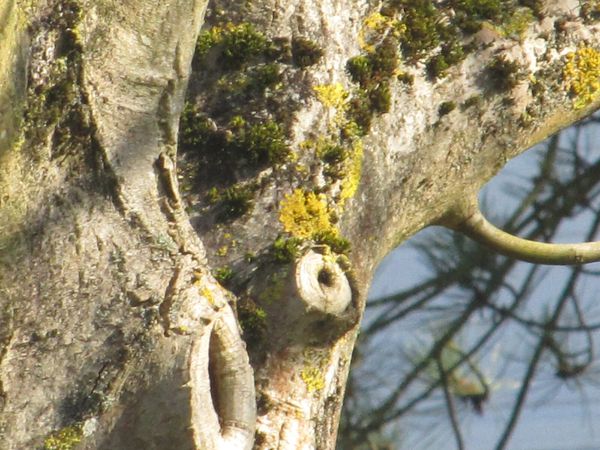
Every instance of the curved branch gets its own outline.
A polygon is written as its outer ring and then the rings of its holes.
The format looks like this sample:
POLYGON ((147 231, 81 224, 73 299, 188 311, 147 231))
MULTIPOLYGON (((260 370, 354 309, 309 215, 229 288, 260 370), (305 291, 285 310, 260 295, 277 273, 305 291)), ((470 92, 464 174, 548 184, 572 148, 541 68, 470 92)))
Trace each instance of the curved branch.
POLYGON ((600 261, 600 242, 591 242, 572 244, 559 244, 543 243, 520 238, 505 232, 496 227, 485 218, 477 206, 475 212, 462 222, 452 226, 456 230, 504 255, 532 263, 552 265, 575 265, 600 261))

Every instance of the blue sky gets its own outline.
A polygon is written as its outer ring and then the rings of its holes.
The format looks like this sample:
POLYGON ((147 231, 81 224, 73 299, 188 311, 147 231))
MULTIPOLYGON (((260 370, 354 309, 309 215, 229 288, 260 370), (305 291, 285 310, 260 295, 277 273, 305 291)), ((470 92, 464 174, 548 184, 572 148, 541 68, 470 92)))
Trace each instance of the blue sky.
MULTIPOLYGON (((566 383, 556 379, 551 370, 541 371, 538 382, 534 387, 515 431, 507 448, 513 450, 600 450, 600 364, 595 364, 580 384, 573 380, 566 383)), ((464 429, 467 450, 485 450, 493 448, 509 413, 520 378, 513 367, 502 361, 525 358, 529 349, 526 337, 508 332, 490 351, 482 365, 494 380, 492 395, 481 416, 467 411, 464 429)), ((456 448, 451 429, 444 415, 444 405, 429 404, 432 412, 426 410, 408 418, 400 426, 403 442, 397 448, 413 450, 424 449, 450 450, 456 448)), ((390 254, 378 269, 371 291, 371 297, 389 294, 412 285, 418 280, 420 271, 418 253, 409 245, 404 245, 390 254)), ((508 212, 515 203, 503 188, 507 182, 518 183, 530 176, 536 164, 536 151, 530 151, 509 163, 502 173, 486 186, 482 195, 494 208, 494 213, 500 215, 508 212)), ((565 268, 554 268, 535 291, 532 311, 545 309, 544 299, 560 288, 568 272, 565 268)), ((394 347, 390 342, 404 342, 414 338, 414 334, 408 335, 406 330, 392 329, 374 343, 374 347, 388 354, 389 370, 393 370, 394 347)), ((589 313, 600 318, 600 277, 587 277, 580 288, 580 294, 591 304, 589 313)), ((569 222, 567 227, 562 228, 556 240, 570 242, 581 240, 586 229, 585 222, 592 217, 584 214, 569 222)), ((593 146, 594 139, 587 139, 590 159, 598 159, 600 149, 593 146)), ((425 235, 433 231, 424 230, 425 235)), ((519 272, 512 275, 518 278, 519 272)))

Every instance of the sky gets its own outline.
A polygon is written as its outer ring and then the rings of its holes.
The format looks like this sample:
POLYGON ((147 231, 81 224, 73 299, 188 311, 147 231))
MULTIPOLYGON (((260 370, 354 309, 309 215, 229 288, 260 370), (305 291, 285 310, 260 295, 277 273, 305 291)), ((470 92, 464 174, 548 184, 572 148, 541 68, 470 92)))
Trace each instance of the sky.
MULTIPOLYGON (((560 383, 550 374, 541 374, 540 386, 534 389, 507 448, 513 450, 600 450, 600 364, 596 364, 587 376, 590 382, 580 387, 576 382, 560 383)), ((519 377, 512 378, 504 372, 482 415, 470 414, 465 428, 466 450, 492 450, 502 430, 517 388, 519 377)), ((391 253, 381 264, 374 279, 370 294, 372 298, 392 293, 412 285, 419 278, 418 252, 409 245, 403 245, 391 253), (410 266, 410 272, 403 269, 410 266)), ((441 404, 436 414, 427 414, 406 418, 405 429, 420 430, 411 437, 409 432, 399 449, 417 450, 423 448, 441 450, 452 450, 456 447, 450 426, 446 423, 435 423, 446 421, 441 404)), ((508 181, 516 183, 530 176, 536 164, 537 152, 532 150, 511 161, 500 174, 487 185, 482 192, 482 198, 494 205, 494 212, 500 215, 508 212, 515 203, 503 188, 508 181)), ((531 307, 544 309, 543 298, 560 288, 568 272, 563 268, 553 268, 551 273, 536 290, 534 297, 541 300, 531 307)), ((570 222, 557 237, 557 241, 572 242, 582 240, 586 228, 583 222, 591 216, 584 216, 570 222)), ((600 277, 589 277, 581 287, 581 294, 593 302, 600 288, 600 277)), ((402 330, 390 330, 379 342, 380 346, 389 345, 394 339, 399 341, 414 338, 402 330)), ((594 147, 594 137, 600 137, 600 132, 596 131, 586 142, 589 147, 589 158, 595 160, 600 156, 600 148, 594 147)), ((520 345, 527 351, 527 342, 523 342, 522 337, 515 335, 508 347, 514 350, 514 355, 518 355, 520 345)), ((486 364, 490 372, 500 372, 500 367, 494 367, 501 359, 492 354, 487 356, 486 364)), ((494 349, 506 359, 507 353, 507 342, 497 344, 494 349)), ((425 229, 424 236, 433 231, 425 229)), ((596 269, 600 264, 593 264, 596 269)))

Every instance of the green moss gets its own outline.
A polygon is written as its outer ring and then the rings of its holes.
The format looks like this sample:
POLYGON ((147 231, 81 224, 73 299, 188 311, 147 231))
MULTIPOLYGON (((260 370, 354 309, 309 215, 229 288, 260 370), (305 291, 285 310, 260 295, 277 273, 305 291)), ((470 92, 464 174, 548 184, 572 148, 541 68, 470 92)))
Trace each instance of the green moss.
POLYGON ((245 23, 236 26, 232 25, 228 25, 222 36, 221 42, 224 47, 220 56, 220 61, 229 68, 239 68, 246 61, 251 58, 264 54, 269 48, 269 42, 263 33, 256 30, 252 24, 245 23))
POLYGON ((360 85, 360 89, 356 90, 347 106, 348 112, 347 116, 349 121, 359 126, 361 134, 367 134, 374 114, 389 112, 391 105, 391 91, 389 81, 396 73, 399 61, 397 43, 395 39, 387 38, 372 51, 349 59, 346 66, 348 72, 352 80, 360 85))
POLYGON ((216 86, 222 94, 241 100, 255 96, 263 95, 264 91, 269 88, 276 88, 282 80, 282 72, 279 63, 268 63, 264 64, 259 64, 248 68, 242 72, 229 72, 224 75, 217 81, 216 86))
POLYGON ((340 236, 338 232, 331 230, 326 231, 318 232, 313 236, 314 241, 319 244, 325 245, 332 251, 340 255, 349 253, 351 249, 351 245, 348 240, 340 236))
MULTIPOLYGON (((51 129, 53 141, 51 159, 66 156, 68 152, 79 152, 90 147, 90 132, 87 120, 87 110, 82 106, 79 82, 81 78, 82 50, 79 29, 82 18, 82 9, 79 1, 65 0, 43 22, 42 26, 51 26, 52 30, 58 30, 56 35, 55 58, 45 70, 49 83, 42 85, 31 83, 28 89, 27 104, 24 109, 23 120, 21 129, 25 131, 22 137, 25 141, 37 142, 48 138, 48 130, 51 129)), ((27 148, 36 149, 37 145, 27 145, 27 148)))
POLYGON ((180 120, 179 141, 184 150, 196 150, 201 151, 206 146, 216 144, 215 140, 216 125, 207 117, 194 105, 189 102, 185 104, 180 120))
POLYGON ((441 117, 448 114, 456 108, 456 103, 453 101, 445 101, 447 102, 443 102, 439 105, 438 112, 439 116, 441 117))
POLYGON ((212 170, 220 170, 224 172, 230 172, 232 167, 236 166, 240 158, 244 158, 250 166, 259 167, 266 165, 276 165, 285 162, 290 155, 291 151, 287 143, 285 133, 277 123, 271 120, 255 124, 251 124, 239 116, 234 116, 225 127, 219 128, 212 120, 207 117, 195 106, 187 103, 181 116, 180 127, 180 143, 183 152, 193 152, 200 156, 209 158, 212 165, 212 170))
POLYGON ((524 78, 524 74, 519 64, 515 61, 510 61, 503 56, 499 56, 494 58, 487 64, 486 69, 487 74, 493 89, 499 91, 505 91, 513 88, 524 78))
POLYGON ((367 134, 370 128, 374 114, 371 109, 371 105, 368 93, 364 90, 361 89, 354 92, 352 97, 348 103, 347 115, 350 121, 358 126, 358 132, 361 136, 367 134))
POLYGON ((249 72, 250 81, 249 86, 255 90, 261 92, 268 88, 274 87, 275 86, 282 81, 282 75, 280 65, 276 63, 269 63, 258 66, 249 72))
POLYGON ((273 245, 272 252, 274 257, 276 261, 283 263, 289 263, 294 261, 298 255, 299 249, 302 243, 302 239, 296 238, 286 238, 282 236, 278 236, 273 245))
POLYGON ((453 2, 456 13, 456 22, 459 27, 466 32, 475 32, 480 29, 482 21, 489 21, 495 23, 502 23, 506 16, 510 12, 511 1, 505 2, 499 0, 459 0, 453 2))
POLYGON ((481 103, 483 99, 481 95, 477 94, 473 95, 465 100, 462 104, 461 106, 463 109, 467 109, 471 107, 475 106, 481 103))
POLYGON ((398 48, 398 40, 391 38, 386 38, 381 44, 377 46, 374 52, 369 55, 373 71, 373 77, 377 79, 387 79, 392 77, 397 69, 399 61, 398 48))
POLYGON ((334 141, 330 139, 325 139, 321 138, 316 144, 316 155, 325 163, 329 165, 334 165, 339 163, 345 160, 347 156, 347 151, 341 144, 334 141))
POLYGON ((266 54, 270 47, 270 40, 262 33, 255 29, 253 25, 249 23, 243 23, 236 25, 232 23, 228 23, 221 27, 214 27, 199 34, 196 46, 196 57, 202 61, 213 51, 217 59, 221 66, 227 69, 233 70, 241 68, 247 62, 252 59, 266 54))
POLYGON ((414 82, 414 75, 411 74, 407 72, 400 72, 397 76, 398 81, 408 85, 412 85, 414 82))
POLYGON ((263 123, 259 123, 245 128, 242 133, 236 137, 236 144, 240 149, 248 152, 253 160, 259 163, 267 162, 271 165, 280 164, 286 161, 290 154, 290 149, 286 142, 286 138, 284 133, 280 126, 274 121, 269 120, 263 123))
POLYGON ((382 82, 368 92, 370 105, 371 110, 375 113, 385 113, 389 112, 391 105, 391 92, 389 82, 382 82))
POLYGON ((373 74, 373 69, 372 65, 371 60, 367 55, 359 55, 349 59, 346 64, 346 68, 352 80, 353 81, 362 85, 366 85, 372 78, 373 74))
POLYGON ((502 33, 506 36, 512 36, 521 37, 529 27, 534 20, 534 14, 530 8, 517 8, 514 12, 509 19, 505 20, 501 27, 502 33))
POLYGON ((248 189, 240 187, 239 182, 255 179, 266 166, 277 169, 294 158, 288 139, 293 112, 299 105, 282 91, 283 79, 300 71, 293 64, 302 68, 317 63, 323 52, 314 42, 302 37, 270 39, 257 26, 244 22, 239 24, 225 23, 201 32, 196 45, 195 64, 205 63, 212 71, 198 71, 197 84, 199 93, 193 104, 186 105, 180 120, 179 146, 181 154, 185 154, 179 169, 189 182, 190 190, 202 193, 220 222, 232 220, 241 216, 252 207, 253 195, 248 189))
POLYGON ((323 56, 323 51, 319 45, 312 41, 304 38, 293 38, 292 41, 291 49, 293 61, 298 67, 305 68, 317 64, 323 56))
MULTIPOLYGON (((469 49, 462 45, 463 37, 478 31, 484 23, 488 23, 506 35, 521 35, 527 28, 533 19, 533 15, 541 16, 541 3, 537 0, 506 0, 454 0, 439 2, 428 0, 389 0, 381 10, 386 16, 392 17, 399 16, 403 27, 402 33, 395 34, 403 54, 408 63, 425 62, 428 74, 433 78, 441 78, 447 74, 448 69, 462 61, 469 49)), ((367 67, 354 65, 352 69, 356 74, 361 67, 363 76, 367 67)))
POLYGON ((432 57, 427 63, 426 67, 428 74, 432 79, 439 78, 443 77, 446 73, 449 68, 450 68, 450 64, 446 60, 443 55, 439 54, 432 57))
POLYGON ((457 64, 464 59, 465 55, 464 48, 457 41, 451 40, 448 42, 442 44, 440 52, 430 58, 426 65, 429 76, 433 78, 440 78, 445 76, 449 68, 457 64))
POLYGON ((218 207, 217 220, 220 222, 225 222, 237 219, 245 214, 253 208, 254 204, 254 193, 256 186, 252 184, 236 184, 224 190, 218 194, 218 207))
POLYGON ((203 60, 208 54, 212 48, 213 48, 221 42, 221 37, 223 29, 219 27, 215 27, 201 32, 198 37, 196 45, 195 53, 195 57, 203 60))
POLYGON ((441 16, 431 0, 397 0, 391 3, 402 13, 402 22, 405 26, 406 30, 400 40, 401 47, 406 58, 411 61, 416 61, 424 57, 432 50, 440 44, 442 34, 446 35, 446 25, 440 20, 441 16))
POLYGON ((220 283, 224 285, 226 285, 233 277, 233 271, 230 267, 226 266, 223 266, 218 268, 214 270, 213 275, 216 280, 220 283))
POLYGON ((267 328, 267 314, 265 310, 260 307, 251 299, 247 297, 242 297, 237 305, 238 319, 243 332, 244 339, 251 348, 255 348, 259 346, 263 343, 266 336, 267 328))
POLYGON ((44 450, 72 450, 77 444, 81 442, 83 435, 82 429, 80 424, 76 424, 74 425, 68 426, 61 429, 47 437, 44 441, 44 450))
POLYGON ((361 87, 366 88, 376 84, 381 81, 391 78, 395 73, 399 65, 398 44, 396 39, 387 38, 371 52, 351 58, 347 61, 346 68, 351 78, 354 82, 359 83, 361 87))
POLYGON ((219 190, 215 187, 213 187, 208 190, 207 195, 207 200, 211 205, 215 205, 216 204, 220 201, 221 197, 219 190))

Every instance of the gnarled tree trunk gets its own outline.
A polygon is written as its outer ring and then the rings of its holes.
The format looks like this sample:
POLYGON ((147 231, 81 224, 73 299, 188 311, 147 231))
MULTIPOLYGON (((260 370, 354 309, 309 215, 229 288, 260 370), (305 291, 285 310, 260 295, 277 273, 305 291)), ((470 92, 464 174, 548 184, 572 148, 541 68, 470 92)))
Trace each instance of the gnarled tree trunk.
POLYGON ((206 1, 4 0, 0 8, 0 448, 149 449, 333 448, 347 373, 371 275, 382 256, 425 225, 462 221, 478 189, 510 158, 598 107, 598 12, 575 1, 514 2, 513 10, 476 11, 473 23, 465 23, 463 2, 408 2, 397 0, 375 4, 350 0, 265 0, 250 2, 206 1))

